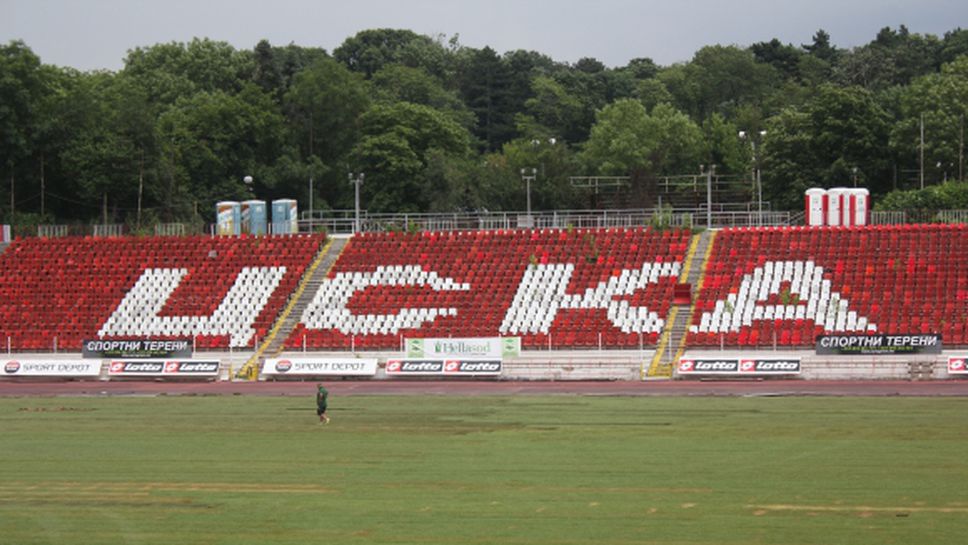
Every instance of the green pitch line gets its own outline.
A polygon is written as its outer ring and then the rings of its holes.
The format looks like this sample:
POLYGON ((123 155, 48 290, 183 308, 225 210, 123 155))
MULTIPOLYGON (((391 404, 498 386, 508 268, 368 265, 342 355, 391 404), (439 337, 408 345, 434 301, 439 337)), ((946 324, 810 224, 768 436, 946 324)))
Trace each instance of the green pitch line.
POLYGON ((0 398, 0 544, 344 544, 502 543, 517 544, 802 544, 963 543, 968 530, 968 400, 924 398, 636 398, 561 396, 537 397, 337 397, 330 400, 331 425, 319 425, 312 398, 226 397, 0 398))

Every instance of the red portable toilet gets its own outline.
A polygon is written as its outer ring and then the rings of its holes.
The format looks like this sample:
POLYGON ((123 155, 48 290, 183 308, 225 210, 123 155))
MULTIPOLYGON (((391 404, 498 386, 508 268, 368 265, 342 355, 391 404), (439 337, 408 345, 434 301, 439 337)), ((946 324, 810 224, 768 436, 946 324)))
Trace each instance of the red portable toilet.
POLYGON ((848 191, 848 188, 839 187, 837 188, 832 188, 827 191, 827 224, 830 226, 842 226, 847 224, 848 218, 845 213, 847 206, 845 195, 848 191))
POLYGON ((870 222, 869 214, 870 208, 870 200, 869 191, 865 188, 855 188, 851 190, 852 202, 851 212, 852 218, 851 225, 858 226, 868 225, 870 222))
POLYGON ((811 188, 805 191, 805 222, 807 226, 822 226, 826 224, 827 206, 827 193, 825 189, 819 188, 811 188))

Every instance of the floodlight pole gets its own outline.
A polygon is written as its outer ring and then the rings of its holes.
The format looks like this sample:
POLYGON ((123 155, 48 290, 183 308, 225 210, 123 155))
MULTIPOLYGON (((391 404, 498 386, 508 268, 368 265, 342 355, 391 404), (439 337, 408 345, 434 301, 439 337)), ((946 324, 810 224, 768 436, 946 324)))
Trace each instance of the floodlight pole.
POLYGON ((354 234, 359 233, 360 231, 360 186, 364 181, 364 173, 358 173, 355 177, 353 172, 349 173, 349 182, 354 184, 355 188, 354 209, 355 209, 354 234))
POLYGON ((520 172, 523 180, 526 184, 526 204, 528 221, 531 222, 532 209, 531 208, 531 182, 535 180, 537 172, 537 168, 522 168, 520 172))
POLYGON ((704 165, 700 165, 700 169, 701 173, 705 172, 707 180, 707 215, 706 213, 707 222, 706 227, 711 230, 712 226, 712 212, 711 208, 712 204, 712 177, 714 173, 716 165, 712 164, 706 170, 704 165))
MULTIPOLYGON (((745 131, 739 131, 738 135, 741 140, 749 139, 752 151, 752 156, 754 168, 753 173, 753 181, 756 185, 757 189, 757 210, 758 208, 757 224, 761 227, 763 223, 762 208, 762 189, 761 174, 757 152, 757 143, 756 139, 745 131)), ((758 134, 761 139, 766 136, 767 131, 761 130, 758 134)))

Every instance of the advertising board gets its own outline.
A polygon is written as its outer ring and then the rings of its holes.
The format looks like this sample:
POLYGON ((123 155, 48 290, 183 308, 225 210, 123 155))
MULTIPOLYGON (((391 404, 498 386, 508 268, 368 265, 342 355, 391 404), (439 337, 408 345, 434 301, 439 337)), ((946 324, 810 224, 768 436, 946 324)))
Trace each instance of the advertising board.
POLYGON ((445 359, 467 359, 471 358, 490 359, 500 359, 508 357, 516 357, 520 355, 520 337, 492 337, 490 338, 420 338, 406 339, 406 358, 445 359))
POLYGON ((142 339, 114 339, 108 340, 96 339, 94 340, 84 340, 82 344, 82 356, 86 358, 109 359, 126 359, 141 358, 148 359, 191 358, 193 351, 192 341, 188 339, 156 340, 142 339))
POLYGON ((743 376, 793 375, 801 373, 801 361, 797 358, 734 358, 702 359, 684 358, 679 361, 677 368, 677 375, 720 375, 743 376))
POLYGON ((816 354, 821 355, 899 355, 922 354, 940 354, 942 350, 942 340, 941 335, 933 334, 879 334, 875 335, 821 335, 816 338, 816 354))
POLYGON ((416 376, 425 375, 448 376, 497 376, 501 374, 503 366, 501 360, 477 359, 435 359, 406 358, 402 359, 387 359, 385 370, 387 375, 394 376, 416 376))
POLYGON ((266 358, 261 374, 269 376, 372 376, 376 374, 378 361, 374 358, 313 358, 296 357, 292 358, 266 358))
POLYGON ((88 360, 54 359, 39 359, 33 360, 11 359, 5 361, 2 376, 11 377, 25 376, 34 377, 96 377, 100 375, 101 361, 88 360))
POLYGON ((114 360, 109 362, 108 375, 114 377, 149 377, 172 378, 199 377, 214 377, 218 374, 220 363, 216 360, 139 360, 114 360))

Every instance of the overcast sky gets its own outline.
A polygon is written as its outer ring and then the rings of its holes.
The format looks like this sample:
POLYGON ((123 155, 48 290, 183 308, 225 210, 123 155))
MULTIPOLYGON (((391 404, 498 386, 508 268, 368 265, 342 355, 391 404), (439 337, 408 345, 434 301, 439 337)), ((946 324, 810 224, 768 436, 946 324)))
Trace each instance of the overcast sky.
POLYGON ((702 45, 745 45, 774 38, 797 45, 810 42, 816 29, 826 29, 836 47, 847 48, 870 42, 881 27, 905 25, 913 32, 941 35, 968 23, 968 0, 674 0, 652 1, 616 0, 235 0, 0 0, 0 44, 21 38, 45 63, 82 69, 121 69, 127 51, 135 47, 202 37, 228 42, 240 49, 251 49, 263 37, 275 45, 321 46, 330 52, 357 31, 376 28, 406 28, 421 34, 450 37, 457 34, 462 45, 478 48, 489 46, 501 53, 517 49, 537 50, 559 61, 572 63, 583 57, 594 57, 612 67, 625 65, 631 58, 650 57, 662 66, 689 60, 702 45))

